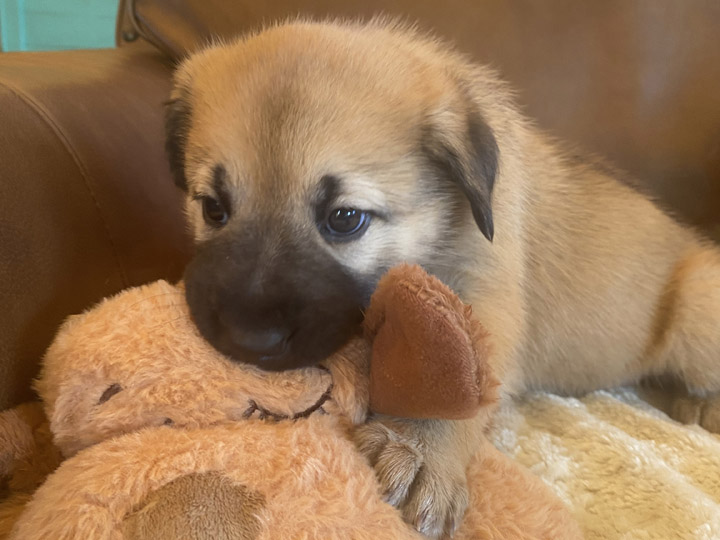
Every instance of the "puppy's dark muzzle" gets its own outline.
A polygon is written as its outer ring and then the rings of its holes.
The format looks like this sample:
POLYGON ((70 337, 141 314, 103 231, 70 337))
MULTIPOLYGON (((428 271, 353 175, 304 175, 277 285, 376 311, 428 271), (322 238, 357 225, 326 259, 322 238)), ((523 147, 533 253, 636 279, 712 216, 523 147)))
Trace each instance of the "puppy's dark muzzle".
POLYGON ((359 331, 364 306, 374 283, 354 279, 330 256, 308 242, 304 250, 302 240, 275 250, 269 262, 263 259, 263 248, 250 240, 239 241, 228 235, 218 237, 199 246, 185 273, 186 295, 192 318, 203 337, 220 352, 236 360, 251 363, 268 370, 281 370, 309 366, 327 358, 359 331))
POLYGON ((223 343, 222 347, 230 357, 269 369, 275 370, 287 368, 286 363, 290 361, 289 356, 291 340, 295 331, 285 327, 278 327, 263 329, 251 329, 240 322, 220 322, 218 343, 223 343))
MULTIPOLYGON (((247 324, 240 321, 227 320, 222 315, 227 313, 219 308, 220 322, 209 328, 204 323, 205 331, 200 330, 206 338, 214 347, 235 360, 251 363, 268 370, 281 370, 299 366, 290 353, 292 341, 295 331, 288 327, 254 328, 247 324)), ((308 354, 308 362, 312 362, 308 354)))
POLYGON ((244 330, 236 328, 228 328, 227 330, 232 336, 233 342, 240 348, 263 357, 272 357, 279 356, 287 352, 290 338, 292 334, 290 331, 281 329, 272 329, 261 331, 244 330))

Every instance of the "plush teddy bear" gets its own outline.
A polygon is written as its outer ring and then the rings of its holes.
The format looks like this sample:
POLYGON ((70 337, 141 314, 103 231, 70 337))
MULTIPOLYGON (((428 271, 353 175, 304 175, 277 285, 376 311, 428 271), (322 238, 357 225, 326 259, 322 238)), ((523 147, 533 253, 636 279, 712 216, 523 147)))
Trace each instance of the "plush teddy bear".
MULTIPOLYGON (((411 417, 465 418, 481 413, 489 422, 498 387, 487 362, 487 337, 466 307, 449 289, 417 267, 403 266, 391 270, 380 282, 365 317, 365 331, 322 365, 286 372, 270 373, 223 357, 205 342, 192 324, 181 287, 161 281, 126 291, 65 322, 48 351, 36 387, 43 400, 54 442, 66 458, 35 492, 20 513, 5 512, 14 522, 10 539, 241 539, 422 539, 383 498, 372 467, 352 443, 353 428, 366 420, 369 411, 411 417)), ((579 530, 558 499, 537 479, 484 442, 468 469, 471 504, 455 536, 460 539, 580 538, 579 530)), ((0 417, 0 439, 11 437, 0 417)), ((16 448, 15 463, 29 458, 16 448)))

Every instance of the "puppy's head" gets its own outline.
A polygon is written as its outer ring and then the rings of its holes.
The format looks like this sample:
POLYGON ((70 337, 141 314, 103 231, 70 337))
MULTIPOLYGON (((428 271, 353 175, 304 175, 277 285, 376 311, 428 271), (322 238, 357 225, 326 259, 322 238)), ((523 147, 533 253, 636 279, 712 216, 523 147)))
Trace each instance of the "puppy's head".
POLYGON ((198 248, 185 273, 187 297, 195 323, 208 341, 225 354, 272 370, 310 365, 330 355, 356 332, 376 281, 390 267, 401 262, 419 263, 442 277, 442 263, 458 259, 459 235, 467 239, 469 222, 481 243, 493 238, 491 198, 497 163, 497 144, 473 96, 473 71, 457 55, 407 30, 374 22, 368 25, 301 23, 277 26, 229 45, 212 47, 189 58, 178 70, 167 114, 167 148, 176 182, 187 194, 187 217, 198 248))

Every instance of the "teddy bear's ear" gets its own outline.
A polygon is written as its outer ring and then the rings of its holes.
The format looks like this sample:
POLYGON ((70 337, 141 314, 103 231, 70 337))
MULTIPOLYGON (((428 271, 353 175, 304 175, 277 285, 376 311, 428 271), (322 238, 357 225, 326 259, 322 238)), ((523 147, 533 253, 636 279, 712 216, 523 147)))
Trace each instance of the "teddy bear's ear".
POLYGON ((490 370, 488 359, 487 335, 477 321, 473 320, 471 310, 445 285, 417 266, 403 265, 392 269, 381 279, 366 315, 366 328, 368 337, 373 340, 370 373, 370 409, 374 412, 410 418, 430 418, 463 419, 475 417, 480 408, 496 402, 498 382, 490 370))
POLYGON ((87 313, 78 313, 74 314, 67 315, 61 324, 57 333, 59 333, 67 329, 72 327, 82 321, 86 314, 87 313))

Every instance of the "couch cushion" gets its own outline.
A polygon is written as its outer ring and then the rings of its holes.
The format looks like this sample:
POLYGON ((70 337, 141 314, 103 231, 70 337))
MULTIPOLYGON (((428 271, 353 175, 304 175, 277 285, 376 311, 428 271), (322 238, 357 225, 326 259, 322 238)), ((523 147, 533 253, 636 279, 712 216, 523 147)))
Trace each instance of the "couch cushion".
POLYGON ((540 125, 557 135, 606 156, 636 176, 672 208, 691 221, 710 228, 720 223, 720 46, 720 3, 715 0, 606 0, 602 1, 552 0, 534 3, 527 0, 362 0, 286 0, 267 2, 244 0, 124 0, 120 27, 133 29, 128 35, 137 33, 176 60, 216 37, 227 38, 270 22, 300 14, 315 16, 366 16, 379 11, 403 15, 451 39, 478 61, 494 64, 519 91, 519 100, 540 125))

